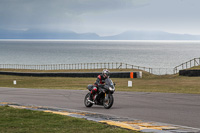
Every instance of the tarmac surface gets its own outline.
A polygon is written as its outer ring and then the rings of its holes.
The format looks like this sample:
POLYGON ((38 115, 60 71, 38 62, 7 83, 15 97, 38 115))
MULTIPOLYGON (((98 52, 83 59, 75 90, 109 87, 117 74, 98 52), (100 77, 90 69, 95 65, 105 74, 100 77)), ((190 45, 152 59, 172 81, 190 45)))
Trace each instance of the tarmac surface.
POLYGON ((53 107, 67 109, 86 111, 92 112, 100 114, 134 119, 152 121, 172 124, 195 128, 200 128, 200 95, 194 94, 186 94, 164 93, 160 93, 138 92, 120 92, 116 91, 114 94, 114 102, 113 106, 109 109, 104 109, 104 107, 95 105, 90 108, 86 108, 83 101, 85 96, 89 91, 85 90, 64 90, 42 89, 37 89, 15 88, 8 88, 0 87, 0 102, 8 102, 17 103, 27 105, 53 107))

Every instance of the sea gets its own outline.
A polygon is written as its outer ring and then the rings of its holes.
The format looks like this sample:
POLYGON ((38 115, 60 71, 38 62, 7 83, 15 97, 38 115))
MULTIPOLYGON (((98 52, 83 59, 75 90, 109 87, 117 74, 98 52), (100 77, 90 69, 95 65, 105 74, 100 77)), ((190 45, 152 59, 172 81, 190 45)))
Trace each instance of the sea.
POLYGON ((121 62, 139 66, 154 68, 173 68, 180 64, 195 58, 200 58, 200 41, 169 41, 137 40, 130 41, 120 40, 115 41, 111 40, 48 40, 0 40, 0 64, 21 64, 32 65, 55 64, 64 64, 87 63, 98 63, 121 62))

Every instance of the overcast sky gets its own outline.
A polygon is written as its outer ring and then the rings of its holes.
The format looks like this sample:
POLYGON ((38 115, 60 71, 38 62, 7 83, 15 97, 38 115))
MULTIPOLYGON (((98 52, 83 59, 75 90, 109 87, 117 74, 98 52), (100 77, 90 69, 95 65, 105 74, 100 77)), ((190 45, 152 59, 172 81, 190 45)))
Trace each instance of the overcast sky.
POLYGON ((175 33, 190 34, 200 34, 200 0, 0 0, 0 29, 19 30, 24 30, 24 31, 32 29, 37 30, 45 30, 58 32, 70 31, 74 31, 79 33, 90 32, 96 33, 102 36, 108 35, 112 35, 120 33, 125 31, 136 30, 158 30, 175 33))

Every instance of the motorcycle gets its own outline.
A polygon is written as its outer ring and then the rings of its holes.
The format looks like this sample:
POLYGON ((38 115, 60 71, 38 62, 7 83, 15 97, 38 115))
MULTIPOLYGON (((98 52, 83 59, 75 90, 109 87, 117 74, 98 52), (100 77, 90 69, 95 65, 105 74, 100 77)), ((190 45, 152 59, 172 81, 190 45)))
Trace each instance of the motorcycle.
MULTIPOLYGON (((93 97, 93 101, 90 100, 90 98, 91 92, 87 93, 84 100, 84 103, 86 107, 91 107, 94 105, 92 104, 98 105, 102 105, 107 109, 111 108, 114 102, 114 99, 113 94, 115 90, 115 85, 111 79, 110 78, 106 78, 108 79, 105 79, 105 85, 98 85, 98 92, 93 97)), ((93 85, 89 85, 88 84, 87 88, 90 92, 93 89, 93 85)))

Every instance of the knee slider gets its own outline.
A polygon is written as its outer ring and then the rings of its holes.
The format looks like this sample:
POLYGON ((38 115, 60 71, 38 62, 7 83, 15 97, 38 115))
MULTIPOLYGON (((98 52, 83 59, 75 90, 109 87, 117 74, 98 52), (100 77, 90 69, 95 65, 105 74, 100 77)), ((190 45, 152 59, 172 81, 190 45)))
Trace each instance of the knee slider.
POLYGON ((94 90, 92 90, 92 94, 95 94, 96 91, 94 90))
POLYGON ((97 92, 97 88, 95 87, 94 87, 91 92, 93 94, 95 94, 97 92))

